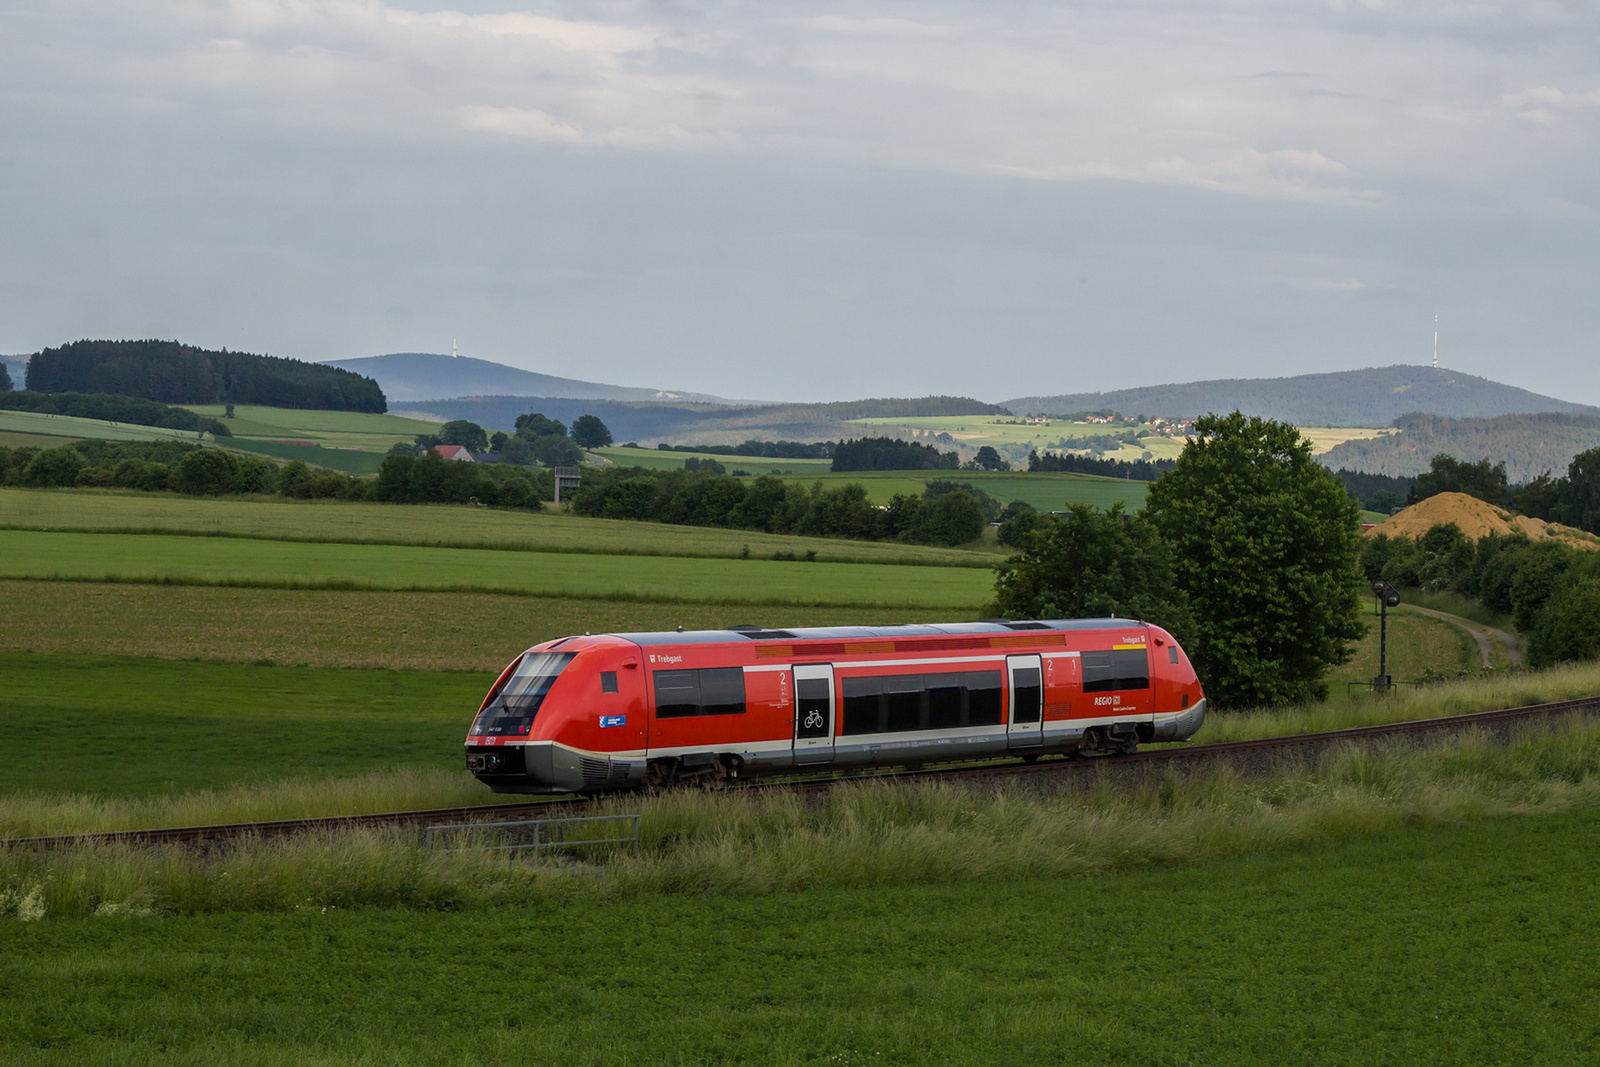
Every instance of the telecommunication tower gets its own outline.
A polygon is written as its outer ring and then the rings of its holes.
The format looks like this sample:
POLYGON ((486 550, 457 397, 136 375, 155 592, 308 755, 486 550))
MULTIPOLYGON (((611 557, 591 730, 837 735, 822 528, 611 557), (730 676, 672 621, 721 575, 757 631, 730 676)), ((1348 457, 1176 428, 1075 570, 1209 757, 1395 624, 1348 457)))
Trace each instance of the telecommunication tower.
POLYGON ((1435 319, 1435 326, 1433 342, 1433 358, 1432 365, 1434 370, 1438 370, 1438 315, 1436 312, 1435 319))
MULTIPOLYGON (((459 355, 457 346, 456 339, 452 339, 452 358, 458 358, 459 355)), ((1437 362, 1435 353, 1435 366, 1437 362)))

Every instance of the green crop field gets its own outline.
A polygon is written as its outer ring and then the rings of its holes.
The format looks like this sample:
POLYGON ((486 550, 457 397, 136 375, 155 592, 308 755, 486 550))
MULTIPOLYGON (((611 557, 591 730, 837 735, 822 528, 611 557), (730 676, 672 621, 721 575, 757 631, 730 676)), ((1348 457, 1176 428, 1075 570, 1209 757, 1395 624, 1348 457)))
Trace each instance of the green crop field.
POLYGON ((224 405, 183 405, 190 410, 224 422, 236 437, 316 443, 328 448, 361 448, 368 451, 385 452, 395 443, 411 441, 417 435, 437 432, 439 423, 396 415, 322 410, 283 409, 252 405, 237 405, 234 419, 225 419, 224 405))
POLYGON ((694 458, 719 462, 729 471, 743 470, 753 475, 788 473, 799 474, 828 472, 831 467, 831 459, 782 459, 697 453, 617 446, 597 449, 593 453, 624 467, 634 466, 667 470, 682 469, 686 460, 694 458))
POLYGON ((0 410, 0 431, 54 439, 51 446, 64 444, 71 440, 96 439, 127 441, 157 441, 178 440, 192 442, 197 440, 196 432, 105 421, 101 420, 31 412, 0 410))
POLYGON ((379 545, 321 544, 169 535, 58 533, 0 529, 0 577, 155 582, 284 587, 515 592, 549 596, 716 603, 913 607, 970 610, 990 598, 992 574, 971 568, 598 555, 379 545))
POLYGON ((1600 922, 1591 902, 1600 867, 1600 815, 1582 811, 1411 829, 1202 864, 1154 866, 1117 874, 940 885, 821 889, 765 895, 648 895, 617 900, 559 899, 538 906, 406 911, 324 904, 284 914, 233 913, 136 917, 1 919, 0 967, 7 1008, 0 1016, 0 1060, 21 1065, 98 1062, 137 1064, 782 1063, 1305 1063, 1594 1063, 1600 978, 1592 959, 1600 922), (507 980, 508 959, 531 954, 531 978, 507 980))
POLYGON ((950 549, 885 542, 866 542, 579 517, 559 511, 530 512, 475 508, 459 505, 399 505, 252 497, 190 498, 167 494, 96 490, 38 490, 0 488, 0 527, 113 532, 183 532, 292 540, 434 545, 616 554, 730 558, 745 555, 770 558, 778 551, 800 556, 814 551, 819 561, 903 563, 980 567, 992 566, 998 546, 991 543, 971 549, 950 549))
POLYGON ((31 789, 129 797, 291 777, 365 774, 387 768, 460 769, 460 744, 495 672, 442 672, 318 669, 93 656, 0 654, 0 752, 0 793, 31 789))

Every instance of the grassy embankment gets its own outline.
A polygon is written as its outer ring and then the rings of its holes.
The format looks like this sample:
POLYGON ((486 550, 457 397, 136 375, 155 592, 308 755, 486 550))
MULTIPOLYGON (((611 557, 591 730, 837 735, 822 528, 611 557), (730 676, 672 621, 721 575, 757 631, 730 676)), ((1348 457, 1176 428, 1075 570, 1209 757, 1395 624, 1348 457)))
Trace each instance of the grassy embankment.
POLYGON ((1599 1037, 1591 1008, 1600 991, 1590 952, 1600 929, 1590 898, 1600 863, 1600 818, 1589 811, 1438 827, 1390 827, 1375 835, 1195 866, 1159 864, 1108 876, 726 896, 703 894, 417 912, 306 905, 291 913, 9 921, 0 956, 8 1011, 0 1015, 0 1057, 12 1063, 192 1064, 817 1062, 846 1063, 1056 1062, 1493 1063, 1515 1056, 1546 1064, 1590 1063, 1599 1037))

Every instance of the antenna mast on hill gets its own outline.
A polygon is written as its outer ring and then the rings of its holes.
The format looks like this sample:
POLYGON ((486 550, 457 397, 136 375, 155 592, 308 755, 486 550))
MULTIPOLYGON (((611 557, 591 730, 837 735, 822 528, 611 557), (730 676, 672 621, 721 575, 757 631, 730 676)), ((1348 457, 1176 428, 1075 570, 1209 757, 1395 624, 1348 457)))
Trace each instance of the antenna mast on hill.
POLYGON ((1438 315, 1436 312, 1435 319, 1434 344, 1433 349, 1433 369, 1437 372, 1438 366, 1438 315))
MULTIPOLYGON (((457 347, 456 339, 452 339, 452 358, 458 358, 459 353, 457 347)), ((1435 366, 1437 362, 1435 353, 1435 366)))

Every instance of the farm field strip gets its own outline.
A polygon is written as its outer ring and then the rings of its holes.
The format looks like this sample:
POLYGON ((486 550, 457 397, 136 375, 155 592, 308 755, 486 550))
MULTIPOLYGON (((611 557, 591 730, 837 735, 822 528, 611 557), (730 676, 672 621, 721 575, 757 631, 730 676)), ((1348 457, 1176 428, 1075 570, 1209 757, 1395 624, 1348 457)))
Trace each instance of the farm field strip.
POLYGON ((512 656, 534 644, 572 634, 721 628, 738 623, 773 627, 967 621, 980 614, 949 609, 812 607, 754 608, 715 604, 675 604, 482 593, 282 589, 0 579, 0 652, 43 654, 102 654, 323 667, 499 671, 512 656))
POLYGON ((857 482, 865 488, 869 500, 876 504, 887 504, 894 494, 920 494, 933 479, 969 483, 1005 503, 1020 499, 1041 511, 1063 510, 1068 504, 1084 503, 1107 509, 1120 501, 1130 513, 1143 507, 1149 483, 1130 479, 1119 479, 1060 472, 1042 473, 941 470, 937 471, 894 471, 838 472, 816 475, 781 476, 783 481, 803 485, 819 482, 828 488, 857 482))
POLYGON ((701 453, 615 446, 609 446, 594 450, 594 454, 601 456, 622 467, 638 466, 653 469, 677 470, 683 468, 685 461, 691 458, 717 461, 731 473, 736 469, 747 471, 754 476, 787 471, 794 474, 827 473, 831 468, 831 459, 795 459, 701 453))
POLYGON ((750 557, 815 552, 818 561, 844 563, 890 563, 987 568, 995 562, 999 546, 953 549, 885 542, 870 542, 582 517, 562 512, 519 512, 451 505, 401 505, 331 501, 292 501, 275 498, 193 497, 127 491, 0 488, 0 528, 235 536, 275 540, 404 545, 694 558, 740 558, 748 547, 750 557))
POLYGON ((328 543, 307 543, 160 535, 0 530, 0 577, 64 580, 159 582, 272 587, 506 592, 562 597, 592 597, 669 602, 971 609, 990 598, 991 573, 979 569, 739 559, 706 559, 328 543))

